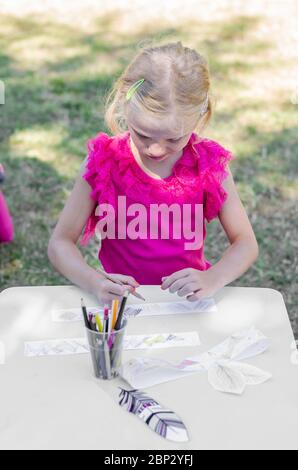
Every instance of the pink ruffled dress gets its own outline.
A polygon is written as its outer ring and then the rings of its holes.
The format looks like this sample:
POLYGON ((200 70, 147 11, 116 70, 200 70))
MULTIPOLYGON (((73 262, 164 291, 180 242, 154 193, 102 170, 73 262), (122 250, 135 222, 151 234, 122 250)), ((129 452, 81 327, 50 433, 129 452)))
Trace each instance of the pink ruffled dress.
MULTIPOLYGON (((83 178, 88 182, 91 188, 90 197, 97 203, 87 222, 81 241, 84 246, 95 234, 95 227, 101 218, 94 213, 98 204, 111 204, 115 210, 115 227, 120 214, 117 213, 118 196, 126 196, 127 208, 130 204, 139 203, 149 209, 151 204, 186 204, 203 204, 203 242, 206 237, 206 222, 216 218, 228 195, 220 183, 229 175, 225 167, 234 157, 231 152, 213 140, 199 138, 197 134, 193 133, 180 158, 175 164, 171 175, 163 179, 154 178, 144 171, 133 155, 130 144, 130 133, 129 131, 111 137, 102 131, 87 142, 88 154, 86 168, 83 178)), ((99 258, 107 273, 119 273, 132 276, 142 285, 160 285, 163 277, 185 268, 193 268, 203 271, 210 268, 211 264, 204 256, 204 243, 196 250, 185 249, 185 243, 190 242, 182 235, 180 239, 171 238, 145 239, 117 238, 117 230, 116 237, 106 237, 102 239, 99 258)))

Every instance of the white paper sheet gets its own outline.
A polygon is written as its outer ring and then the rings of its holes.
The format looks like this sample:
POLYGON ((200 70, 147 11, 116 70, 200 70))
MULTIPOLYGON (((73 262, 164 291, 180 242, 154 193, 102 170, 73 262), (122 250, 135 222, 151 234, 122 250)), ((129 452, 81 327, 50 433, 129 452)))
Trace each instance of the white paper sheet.
MULTIPOLYGON (((160 349, 177 347, 198 346, 200 343, 198 332, 186 332, 184 333, 158 334, 150 335, 133 335, 127 336, 124 340, 124 350, 151 349, 160 349)), ((88 353, 89 349, 85 338, 71 338, 67 339, 59 339, 44 341, 25 342, 25 356, 29 357, 42 356, 65 355, 81 354, 88 353)))
POLYGON ((124 341, 124 350, 137 349, 162 349, 166 348, 179 347, 196 346, 200 345, 200 341, 199 336, 197 332, 187 332, 183 333, 158 334, 150 335, 135 335, 127 336, 124 341))
POLYGON ((151 316, 168 315, 187 314, 207 312, 212 312, 217 311, 215 300, 212 298, 206 298, 196 302, 182 301, 172 302, 150 303, 144 303, 128 305, 126 309, 127 316, 151 316))
MULTIPOLYGON (((171 315, 215 312, 217 308, 215 300, 212 298, 207 298, 195 302, 183 301, 171 302, 149 303, 131 304, 126 306, 126 313, 128 317, 144 316, 171 315)), ((52 321, 57 322, 78 322, 83 320, 82 315, 81 308, 71 308, 69 309, 54 309, 52 312, 52 321)), ((103 309, 99 307, 87 307, 87 311, 94 314, 98 313, 103 317, 103 309)))
POLYGON ((259 355, 269 348, 269 340, 259 331, 253 327, 252 328, 238 332, 210 350, 197 356, 187 358, 176 365, 160 359, 152 358, 135 358, 122 365, 121 375, 132 387, 140 389, 145 388, 187 376, 187 375, 204 371, 208 371, 208 375, 209 383, 217 390, 229 393, 241 394, 244 392, 246 385, 254 385, 262 383, 270 379, 272 374, 242 363, 236 361, 259 355))
POLYGON ((26 357, 48 356, 65 355, 81 354, 85 354, 89 352, 86 339, 82 338, 72 338, 68 339, 62 339, 43 341, 25 342, 25 350, 24 352, 26 357))
MULTIPOLYGON (((83 321, 82 311, 81 308, 72 308, 68 309, 58 309, 52 310, 52 321, 55 322, 62 323, 79 322, 83 321)), ((101 308, 101 310, 97 308, 92 308, 88 307, 88 312, 96 314, 99 313, 101 314, 103 310, 101 308)))

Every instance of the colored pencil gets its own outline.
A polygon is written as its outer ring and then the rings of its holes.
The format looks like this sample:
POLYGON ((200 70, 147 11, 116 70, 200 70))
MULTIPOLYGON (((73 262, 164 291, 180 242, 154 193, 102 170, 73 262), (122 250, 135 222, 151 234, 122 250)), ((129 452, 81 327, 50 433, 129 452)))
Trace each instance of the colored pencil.
POLYGON ((83 298, 81 298, 81 306, 84 320, 85 326, 86 328, 91 329, 92 329, 90 324, 88 320, 86 306, 85 306, 83 298))
POLYGON ((112 308, 112 313, 112 330, 113 328, 114 330, 117 319, 117 315, 119 304, 118 298, 113 301, 112 308))
POLYGON ((103 333, 101 332, 103 332, 103 328, 100 317, 98 314, 95 317, 96 322, 99 332, 103 333))
POLYGON ((95 332, 97 331, 96 324, 95 316, 93 315, 91 315, 91 324, 92 328, 95 332))
POLYGON ((127 300, 130 293, 127 289, 124 293, 120 308, 118 315, 117 321, 115 326, 115 330, 120 330, 121 328, 123 316, 124 311, 127 300))
POLYGON ((110 337, 112 329, 112 311, 110 311, 109 314, 108 330, 108 338, 110 337))
POLYGON ((88 319, 90 327, 93 331, 95 330, 93 320, 93 315, 89 313, 88 315, 88 319))
POLYGON ((107 334, 108 333, 109 323, 109 308, 110 307, 106 306, 104 308, 104 317, 103 332, 107 334))

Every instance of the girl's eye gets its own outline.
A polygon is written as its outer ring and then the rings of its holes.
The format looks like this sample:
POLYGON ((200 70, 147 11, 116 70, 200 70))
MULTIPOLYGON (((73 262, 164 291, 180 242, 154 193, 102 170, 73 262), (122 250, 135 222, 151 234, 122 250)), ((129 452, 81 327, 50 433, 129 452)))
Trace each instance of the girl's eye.
MULTIPOLYGON (((169 139, 171 143, 175 143, 180 141, 181 140, 180 138, 178 139, 173 140, 175 139, 169 139)), ((149 137, 141 135, 142 134, 138 134, 139 136, 140 137, 144 139, 149 139, 149 137)))

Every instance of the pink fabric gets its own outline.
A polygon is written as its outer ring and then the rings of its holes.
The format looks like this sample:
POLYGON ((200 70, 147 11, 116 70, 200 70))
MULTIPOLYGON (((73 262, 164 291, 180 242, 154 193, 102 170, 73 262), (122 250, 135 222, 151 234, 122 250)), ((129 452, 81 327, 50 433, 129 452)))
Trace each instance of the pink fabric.
POLYGON ((1 191, 0 192, 0 243, 8 242, 12 241, 14 237, 14 233, 13 222, 11 217, 4 197, 1 191))
MULTIPOLYGON (((229 151, 213 140, 199 138, 197 134, 193 133, 180 158, 175 165, 171 176, 161 180, 152 177, 143 170, 135 159, 130 146, 129 131, 112 137, 105 133, 101 132, 87 142, 88 154, 86 169, 83 178, 88 182, 92 189, 90 197, 99 204, 108 203, 117 208, 117 196, 126 196, 127 204, 140 203, 149 208, 150 204, 204 204, 203 241, 206 237, 205 219, 209 222, 217 216, 228 195, 220 184, 228 175, 225 167, 234 157, 229 151)), ((186 239, 142 239, 132 240, 128 238, 120 239, 105 238, 102 242, 99 257, 106 272, 131 275, 142 285, 161 285, 161 278, 182 269, 191 267, 203 271, 210 268, 211 264, 204 256, 204 244, 198 250, 185 250, 186 239)), ((94 211, 87 222, 81 241, 83 246, 94 236, 96 224, 99 220, 94 211)))

